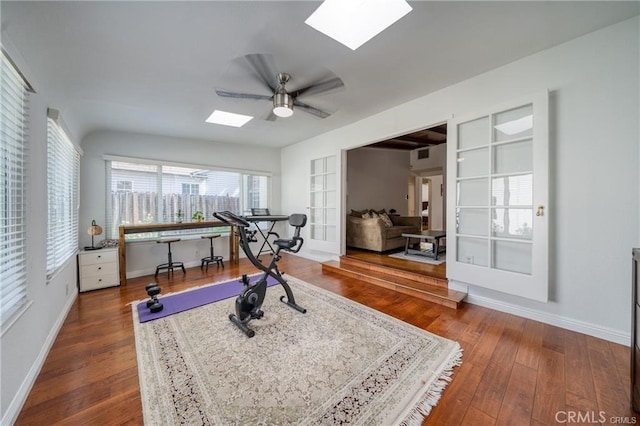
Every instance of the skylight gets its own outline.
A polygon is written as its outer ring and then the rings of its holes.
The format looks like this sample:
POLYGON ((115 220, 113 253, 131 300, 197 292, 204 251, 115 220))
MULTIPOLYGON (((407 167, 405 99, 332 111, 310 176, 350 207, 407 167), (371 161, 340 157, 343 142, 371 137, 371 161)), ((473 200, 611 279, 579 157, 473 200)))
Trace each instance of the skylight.
POLYGON ((228 112, 217 110, 215 110, 205 121, 209 123, 229 126, 236 127, 241 127, 252 119, 254 117, 245 115, 228 112))
POLYGON ((394 23, 412 10, 411 6, 404 0, 325 0, 318 8, 305 22, 312 27, 348 47, 355 50, 394 23))

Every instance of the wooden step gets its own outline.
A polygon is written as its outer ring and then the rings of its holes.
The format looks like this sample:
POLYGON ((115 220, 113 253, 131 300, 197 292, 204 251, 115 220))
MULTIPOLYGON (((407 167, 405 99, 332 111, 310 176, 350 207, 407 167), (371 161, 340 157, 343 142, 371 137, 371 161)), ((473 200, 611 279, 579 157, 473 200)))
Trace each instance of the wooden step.
POLYGON ((415 274, 409 277, 405 276, 412 273, 370 264, 361 261, 355 262, 351 259, 345 262, 346 258, 342 258, 341 262, 333 261, 322 262, 322 268, 323 272, 335 273, 340 275, 349 277, 379 286, 391 289, 395 291, 455 309, 459 308, 467 294, 463 292, 443 288, 440 282, 436 285, 425 282, 424 278, 438 279, 431 277, 420 276, 418 280, 413 279, 415 274), (405 274, 395 274, 401 272, 405 274))
POLYGON ((368 262, 364 260, 356 258, 344 256, 340 258, 340 264, 346 266, 351 266, 365 269, 369 271, 382 273, 397 278, 402 278, 446 289, 448 289, 448 280, 426 275, 423 273, 412 271, 403 270, 389 266, 368 262))

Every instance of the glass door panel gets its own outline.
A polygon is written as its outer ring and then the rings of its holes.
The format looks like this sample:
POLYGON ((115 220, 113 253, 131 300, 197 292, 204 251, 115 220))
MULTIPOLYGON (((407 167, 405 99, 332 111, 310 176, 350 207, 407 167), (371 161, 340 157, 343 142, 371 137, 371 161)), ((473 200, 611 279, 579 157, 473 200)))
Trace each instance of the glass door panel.
POLYGON ((471 177, 486 176, 489 172, 488 162, 489 158, 489 152, 488 148, 482 148, 480 149, 476 149, 460 152, 457 159, 458 167, 458 177, 471 177))
POLYGON ((488 144, 490 136, 490 126, 489 117, 483 117, 478 119, 460 124, 458 127, 458 149, 467 149, 481 146, 485 146, 488 144))
POLYGON ((324 188, 326 191, 335 190, 336 188, 336 177, 335 172, 327 172, 325 175, 325 179, 324 188))
POLYGON ((311 179, 311 189, 312 193, 322 193, 324 186, 324 178, 323 174, 318 176, 312 176, 311 179))
POLYGON ((324 199, 325 197, 325 207, 330 208, 334 208, 335 210, 336 204, 336 191, 334 190, 327 190, 324 199))
POLYGON ((324 173, 324 167, 325 161, 324 163, 324 158, 321 158, 317 159, 311 160, 311 176, 316 175, 324 173))
POLYGON ((476 179, 462 180, 458 182, 458 206, 486 206, 487 204, 489 189, 488 183, 486 178, 476 179))
POLYGON ((532 256, 532 245, 527 243, 508 241, 501 241, 497 240, 493 242, 493 260, 495 269, 514 272, 524 274, 531 274, 532 268, 532 264, 531 260, 532 256))
POLYGON ((533 209, 505 208, 494 208, 492 211, 492 236, 503 238, 516 238, 530 240, 532 237, 533 209))
POLYGON ((488 240, 484 239, 480 239, 463 237, 457 237, 457 261, 463 263, 479 266, 488 266, 488 240))
POLYGON ((489 234, 487 225, 489 210, 488 208, 460 208, 458 215, 458 234, 481 236, 488 236, 489 234))
POLYGON ((311 206, 312 208, 317 207, 322 207, 324 204, 324 194, 321 192, 312 192, 311 195, 311 206))
POLYGON ((509 173, 526 172, 531 171, 533 167, 532 148, 532 139, 522 141, 502 144, 494 146, 493 155, 493 173, 498 174, 509 173))
POLYGON ((492 179, 492 206, 527 206, 531 207, 533 202, 533 176, 530 172, 529 174, 512 176, 503 176, 492 179))
POLYGON ((493 140, 497 142, 525 137, 530 137, 533 133, 533 105, 529 104, 521 107, 494 114, 493 140))

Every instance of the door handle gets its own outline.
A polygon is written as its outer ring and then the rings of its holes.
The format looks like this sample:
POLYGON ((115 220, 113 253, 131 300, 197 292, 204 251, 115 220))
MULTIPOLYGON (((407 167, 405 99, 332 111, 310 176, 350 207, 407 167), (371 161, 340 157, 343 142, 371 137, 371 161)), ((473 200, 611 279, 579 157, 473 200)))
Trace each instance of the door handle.
POLYGON ((544 206, 542 205, 538 205, 537 209, 536 216, 540 216, 539 217, 544 215, 544 206))

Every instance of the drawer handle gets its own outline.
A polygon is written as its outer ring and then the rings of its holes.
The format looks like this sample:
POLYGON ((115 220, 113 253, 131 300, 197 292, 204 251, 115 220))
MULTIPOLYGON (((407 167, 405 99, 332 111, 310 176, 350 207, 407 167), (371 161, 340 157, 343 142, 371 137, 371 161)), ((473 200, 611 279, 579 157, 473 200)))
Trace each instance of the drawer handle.
POLYGON ((98 270, 101 270, 103 268, 99 267, 98 266, 98 270))
POLYGON ((101 255, 98 255, 97 258, 100 259, 101 257, 101 255))
POLYGON ((102 279, 97 280, 100 282, 102 282, 102 279))

